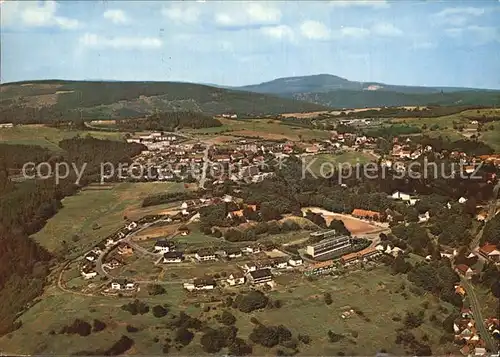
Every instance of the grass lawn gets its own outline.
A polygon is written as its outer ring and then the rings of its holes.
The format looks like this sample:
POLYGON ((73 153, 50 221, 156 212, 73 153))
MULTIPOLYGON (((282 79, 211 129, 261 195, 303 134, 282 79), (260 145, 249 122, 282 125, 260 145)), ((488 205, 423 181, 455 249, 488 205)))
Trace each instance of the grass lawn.
POLYGON ((150 194, 160 192, 184 190, 184 185, 175 183, 120 183, 110 190, 85 190, 63 200, 63 208, 53 217, 49 220, 43 229, 34 235, 35 239, 49 251, 67 254, 71 256, 80 254, 124 225, 124 218, 130 210, 136 210, 140 208, 143 199, 150 194), (68 251, 64 252, 62 244, 63 240, 67 242, 68 251), (95 222, 101 227, 95 230, 93 228, 95 222))
POLYGON ((61 140, 71 138, 77 135, 83 136, 88 135, 101 139, 118 140, 123 140, 123 133, 113 132, 89 131, 65 130, 43 126, 44 125, 24 125, 11 128, 4 128, 0 129, 0 143, 32 145, 38 145, 54 151, 59 151, 62 149, 57 145, 61 140))
MULTIPOLYGON (((371 156, 363 152, 356 152, 350 151, 339 154, 322 154, 316 155, 312 157, 307 157, 306 161, 307 160, 314 160, 310 167, 312 172, 313 172, 317 175, 321 175, 321 168, 323 165, 323 173, 328 176, 331 172, 332 164, 335 169, 339 168, 341 164, 347 164, 354 165, 358 163, 363 164, 372 161, 373 159, 371 156)), ((311 161, 307 161, 308 163, 311 161)))
POLYGON ((492 123, 494 126, 494 130, 490 131, 482 132, 480 134, 480 140, 491 146, 495 151, 495 152, 500 153, 500 122, 495 122, 497 123, 492 123))

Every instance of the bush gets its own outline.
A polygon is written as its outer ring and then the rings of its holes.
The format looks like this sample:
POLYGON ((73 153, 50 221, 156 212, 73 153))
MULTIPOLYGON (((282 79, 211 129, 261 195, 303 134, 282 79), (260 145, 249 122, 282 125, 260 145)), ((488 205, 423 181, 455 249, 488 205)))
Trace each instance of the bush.
POLYGON ((255 310, 261 309, 266 307, 268 303, 268 297, 263 293, 259 291, 252 291, 246 294, 238 296, 235 301, 239 310, 246 313, 249 313, 255 310))
POLYGON ((77 334, 81 336, 87 336, 91 334, 92 330, 92 326, 88 323, 87 322, 80 319, 75 319, 73 323, 71 325, 65 326, 61 329, 60 333, 63 334, 77 334))
POLYGON ((311 342, 311 339, 309 335, 305 335, 299 334, 298 336, 298 340, 303 343, 307 345, 308 344, 311 342))
POLYGON ((166 291, 163 287, 163 286, 156 284, 151 284, 147 286, 148 294, 152 296, 161 295, 166 293, 166 291))
POLYGON ((330 293, 325 293, 324 296, 324 300, 327 305, 331 305, 333 302, 332 298, 330 293))
POLYGON ((127 332, 132 333, 138 332, 139 330, 139 329, 133 326, 129 325, 127 325, 126 328, 127 332))
POLYGON ((93 324, 93 332, 98 332, 104 330, 106 328, 106 324, 100 320, 94 319, 93 324))
POLYGON ((236 320, 235 316, 228 311, 226 310, 224 310, 218 320, 222 323, 228 326, 231 325, 233 325, 236 321, 236 320))
POLYGON ((129 312, 133 315, 141 314, 141 315, 146 313, 149 312, 149 306, 142 302, 136 299, 134 302, 126 304, 121 307, 122 309, 129 312))
POLYGON ((160 305, 157 305, 152 308, 152 312, 155 317, 160 318, 166 316, 168 312, 168 310, 164 307, 160 305))

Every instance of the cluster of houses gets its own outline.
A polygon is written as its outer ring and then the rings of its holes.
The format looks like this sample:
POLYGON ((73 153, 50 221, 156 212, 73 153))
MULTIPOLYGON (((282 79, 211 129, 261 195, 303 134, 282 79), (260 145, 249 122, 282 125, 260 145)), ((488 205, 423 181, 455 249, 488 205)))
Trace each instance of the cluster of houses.
MULTIPOLYGON (((232 287, 242 285, 248 282, 250 285, 272 284, 273 278, 273 271, 278 270, 294 268, 303 265, 303 260, 299 257, 287 257, 280 257, 258 260, 246 263, 241 267, 241 271, 234 271, 227 274, 225 278, 220 278, 219 283, 223 285, 232 287)), ((213 277, 196 278, 191 282, 184 283, 184 288, 189 291, 200 290, 211 290, 215 288, 217 282, 213 277)), ((227 257, 240 257, 244 254, 254 254, 260 252, 260 249, 255 246, 253 247, 246 247, 242 249, 225 250, 227 257)), ((210 260, 216 259, 214 253, 200 254, 199 252, 194 256, 198 260, 204 261, 208 258, 210 260)))
MULTIPOLYGON (((472 312, 470 308, 465 307, 461 309, 460 316, 455 320, 453 325, 455 341, 460 347, 461 345, 460 352, 465 356, 484 356, 488 354, 485 342, 479 332, 472 312)), ((500 339, 500 320, 497 318, 488 318, 484 320, 485 327, 495 340, 500 339)), ((464 289, 460 286, 456 286, 456 292, 463 296, 465 295, 464 289)))
MULTIPOLYGON (((95 269, 95 264, 101 255, 107 250, 113 247, 117 246, 118 254, 123 255, 127 255, 132 254, 133 250, 127 243, 120 241, 129 233, 137 229, 138 223, 133 221, 128 223, 118 231, 108 237, 102 242, 95 246, 88 252, 84 256, 85 263, 80 266, 80 273, 84 279, 90 279, 98 275, 95 269)), ((102 266, 111 269, 113 269, 122 264, 117 260, 106 263, 102 266)))

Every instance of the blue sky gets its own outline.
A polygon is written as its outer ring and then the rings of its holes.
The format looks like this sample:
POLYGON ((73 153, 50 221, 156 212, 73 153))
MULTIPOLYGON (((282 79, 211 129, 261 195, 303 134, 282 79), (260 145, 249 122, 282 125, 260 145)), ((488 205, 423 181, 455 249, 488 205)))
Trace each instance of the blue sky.
POLYGON ((280 77, 325 73, 335 74, 351 80, 384 82, 389 84, 459 86, 500 89, 500 0, 453 1, 411 0, 387 1, 379 0, 302 2, 200 1, 167 2, 127 1, 21 1, 1 0, 1 82, 54 78, 69 79, 166 80, 237 85, 254 84, 280 77))

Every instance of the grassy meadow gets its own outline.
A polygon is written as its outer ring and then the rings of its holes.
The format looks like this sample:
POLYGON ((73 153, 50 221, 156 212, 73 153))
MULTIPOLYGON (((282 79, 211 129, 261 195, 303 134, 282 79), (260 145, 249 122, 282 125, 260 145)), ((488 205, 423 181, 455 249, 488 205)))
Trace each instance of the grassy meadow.
MULTIPOLYGON (((266 309, 247 314, 230 309, 237 319, 238 336, 247 339, 254 326, 250 320, 253 316, 263 324, 276 326, 282 324, 292 331, 294 338, 299 334, 308 334, 312 340, 309 345, 299 344, 299 355, 336 355, 340 352, 350 355, 373 355, 382 349, 393 355, 408 354, 402 346, 395 343, 396 329, 402 326, 406 311, 425 311, 424 323, 412 331, 419 340, 426 336, 434 354, 456 353, 455 346, 439 344, 439 339, 443 332, 439 322, 434 324, 428 320, 433 313, 440 322, 452 309, 429 295, 417 295, 411 291, 411 284, 401 275, 391 275, 387 267, 377 267, 370 270, 358 271, 339 278, 325 276, 313 281, 307 280, 299 273, 276 276, 277 290, 268 293, 272 299, 279 299, 283 304, 281 308, 266 309), (355 315, 343 320, 340 315, 350 308, 362 310, 364 316, 355 315), (328 340, 327 334, 329 330, 344 336, 342 340, 333 343, 328 340), (326 292, 330 293, 333 301, 331 305, 326 305, 323 297, 326 292)), ((224 308, 217 302, 230 295, 228 290, 223 293, 217 291, 194 295, 183 292, 180 283, 166 284, 166 295, 148 296, 143 288, 137 297, 151 307, 157 304, 169 304, 170 314, 163 318, 155 318, 150 312, 143 315, 133 315, 119 308, 132 298, 108 297, 88 297, 62 292, 54 287, 49 288, 38 302, 21 317, 23 324, 18 330, 0 338, 0 345, 4 352, 12 353, 69 354, 84 350, 94 350, 108 347, 122 335, 127 335, 135 341, 135 346, 126 353, 132 355, 161 354, 164 339, 173 333, 164 326, 169 316, 183 310, 214 327, 219 325, 214 319, 224 308), (96 317, 108 325, 105 330, 86 337, 57 334, 61 327, 72 322, 76 317, 91 322, 96 317), (140 330, 132 334, 126 331, 127 324, 136 327, 140 330)), ((169 354, 176 355, 204 354, 200 346, 201 333, 197 333, 191 344, 180 351, 172 349, 169 354)), ((253 355, 275 355, 279 347, 268 349, 254 344, 253 355)), ((166 271, 165 279, 170 279, 172 273, 187 274, 181 267, 166 271)))
POLYGON ((57 144, 64 139, 68 139, 78 135, 82 136, 91 135, 91 136, 99 139, 118 140, 123 140, 124 136, 124 133, 115 132, 93 131, 67 130, 49 127, 42 125, 23 125, 10 128, 0 128, 0 143, 12 144, 33 145, 41 146, 53 151, 59 151, 63 150, 57 144))
POLYGON ((35 240, 50 251, 72 255, 76 255, 90 248, 99 241, 123 226, 129 211, 137 212, 141 210, 142 200, 150 194, 171 191, 184 190, 184 185, 176 183, 121 183, 108 190, 84 190, 73 196, 67 197, 62 201, 63 207, 55 216, 48 220, 44 228, 33 236, 35 240), (65 252, 62 243, 63 240, 67 242, 67 248, 65 252), (96 224, 100 227, 94 230, 96 224))

